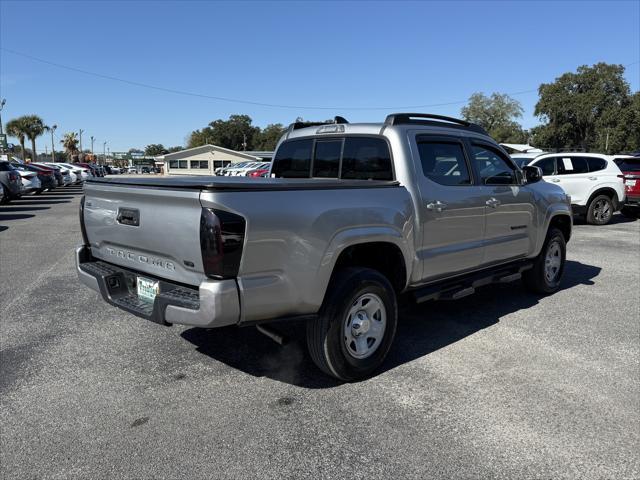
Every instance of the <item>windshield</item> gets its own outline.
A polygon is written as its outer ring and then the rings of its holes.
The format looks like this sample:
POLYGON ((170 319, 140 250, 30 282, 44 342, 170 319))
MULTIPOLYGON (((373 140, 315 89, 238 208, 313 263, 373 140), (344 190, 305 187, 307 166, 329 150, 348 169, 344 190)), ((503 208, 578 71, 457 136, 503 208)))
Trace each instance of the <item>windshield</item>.
POLYGON ((512 160, 521 168, 529 163, 534 159, 527 157, 523 157, 511 156, 512 160))

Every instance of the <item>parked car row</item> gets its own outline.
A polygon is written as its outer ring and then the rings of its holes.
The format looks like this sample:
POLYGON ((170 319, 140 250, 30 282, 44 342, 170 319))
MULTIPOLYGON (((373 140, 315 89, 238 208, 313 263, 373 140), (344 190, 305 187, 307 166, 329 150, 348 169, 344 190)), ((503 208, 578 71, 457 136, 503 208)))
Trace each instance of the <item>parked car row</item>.
POLYGON ((640 157, 626 156, 613 156, 602 154, 574 152, 564 152, 560 153, 513 154, 512 159, 521 167, 525 165, 536 166, 541 169, 544 180, 559 185, 570 196, 574 214, 584 215, 588 223, 596 225, 604 225, 609 223, 615 211, 621 211, 624 216, 637 217, 640 204, 640 157))
POLYGON ((104 171, 102 167, 94 164, 85 163, 45 162, 23 163, 16 159, 0 161, 0 181, 1 189, 0 202, 5 204, 24 195, 33 194, 37 195, 45 191, 51 191, 58 187, 80 184, 89 178, 104 176, 104 171))
POLYGON ((216 169, 216 175, 225 176, 237 176, 260 177, 268 177, 271 162, 240 162, 238 163, 233 163, 227 166, 216 169))

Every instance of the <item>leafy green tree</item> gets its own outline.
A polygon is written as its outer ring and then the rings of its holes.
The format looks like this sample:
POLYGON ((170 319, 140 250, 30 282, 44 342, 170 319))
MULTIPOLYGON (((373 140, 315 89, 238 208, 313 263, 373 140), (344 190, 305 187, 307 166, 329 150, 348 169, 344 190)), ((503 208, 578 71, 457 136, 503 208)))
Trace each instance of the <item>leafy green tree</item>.
POLYGON ((59 142, 64 146, 67 157, 72 161, 78 161, 79 157, 79 149, 78 151, 79 140, 76 132, 69 132, 64 134, 62 140, 59 142))
POLYGON ((588 151, 596 149, 604 152, 607 142, 607 132, 610 140, 616 142, 616 149, 627 143, 623 137, 628 133, 622 119, 634 116, 629 84, 624 80, 624 66, 600 63, 592 66, 585 65, 578 67, 577 72, 569 72, 558 77, 553 83, 539 85, 539 100, 535 108, 535 115, 539 116, 545 123, 533 130, 536 146, 548 148, 578 148, 588 151))
POLYGON ((22 116, 15 119, 10 120, 6 125, 6 130, 8 135, 17 138, 20 144, 21 148, 21 152, 22 160, 25 161, 26 159, 25 146, 25 142, 27 134, 28 126, 26 119, 26 116, 22 116))
POLYGON ((193 131, 190 135, 188 141, 188 148, 195 147, 208 144, 212 144, 235 150, 249 150, 253 149, 255 136, 259 133, 259 128, 252 125, 252 119, 246 115, 231 115, 228 120, 224 120, 220 119, 210 122, 208 126, 200 130, 193 131))
POLYGON ((522 117, 523 109, 520 103, 506 94, 493 93, 489 98, 482 93, 473 93, 470 98, 467 105, 461 109, 461 116, 466 120, 481 126, 498 142, 519 143, 527 142, 527 134, 515 120, 516 119, 522 117))
POLYGON ((150 144, 145 147, 144 154, 147 156, 158 156, 163 155, 170 152, 161 144, 150 144))
POLYGON ((28 115, 23 117, 26 128, 24 132, 27 138, 31 141, 32 149, 32 161, 37 161, 36 140, 37 138, 46 132, 48 128, 40 117, 36 115, 28 115))
POLYGON ((175 146, 167 149, 167 153, 174 153, 180 151, 184 149, 182 146, 175 146))
POLYGON ((281 123, 267 125, 265 128, 258 132, 254 140, 254 146, 255 150, 272 151, 275 149, 277 143, 286 130, 286 129, 281 123))
POLYGON ((136 148, 130 148, 128 151, 129 154, 135 153, 136 154, 144 154, 144 151, 136 148))

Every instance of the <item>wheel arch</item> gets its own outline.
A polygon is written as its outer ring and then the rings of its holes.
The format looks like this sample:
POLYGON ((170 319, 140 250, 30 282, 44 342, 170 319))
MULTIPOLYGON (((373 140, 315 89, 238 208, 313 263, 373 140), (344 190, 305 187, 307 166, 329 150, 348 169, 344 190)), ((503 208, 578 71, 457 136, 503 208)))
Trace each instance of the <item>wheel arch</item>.
POLYGON ((612 187, 606 186, 608 187, 600 187, 591 193, 586 204, 586 208, 588 209, 592 202, 597 196, 604 195, 609 197, 613 201, 614 210, 617 210, 619 208, 620 202, 617 191, 612 187))

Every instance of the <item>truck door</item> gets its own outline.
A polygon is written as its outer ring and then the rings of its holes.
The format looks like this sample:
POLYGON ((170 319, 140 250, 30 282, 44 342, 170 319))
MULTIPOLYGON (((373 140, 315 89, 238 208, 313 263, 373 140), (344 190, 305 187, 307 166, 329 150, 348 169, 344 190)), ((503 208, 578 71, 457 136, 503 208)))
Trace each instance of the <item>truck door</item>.
POLYGON ((462 137, 424 134, 418 134, 413 138, 412 145, 415 161, 416 175, 420 197, 418 208, 422 230, 422 244, 418 251, 423 273, 423 280, 427 281, 449 276, 476 268, 482 263, 483 253, 485 198, 481 188, 475 184, 471 172, 470 160, 466 154, 462 137))
POLYGON ((527 255, 533 249, 534 241, 533 221, 535 212, 532 192, 522 182, 515 164, 500 149, 488 142, 470 138, 470 149, 473 165, 484 196, 486 205, 484 251, 483 264, 500 263, 527 255))

